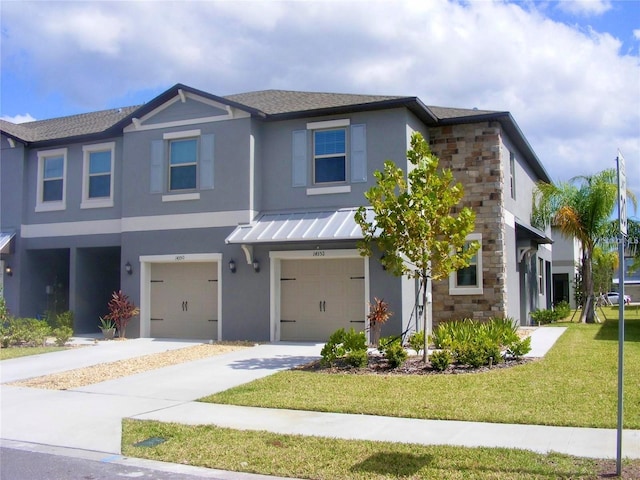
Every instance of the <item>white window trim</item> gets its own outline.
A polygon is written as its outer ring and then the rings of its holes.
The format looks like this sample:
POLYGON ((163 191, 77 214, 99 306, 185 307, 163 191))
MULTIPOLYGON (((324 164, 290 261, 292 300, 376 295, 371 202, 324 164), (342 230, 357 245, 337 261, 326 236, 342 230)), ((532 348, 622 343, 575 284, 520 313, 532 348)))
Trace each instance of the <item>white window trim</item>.
POLYGON ((312 188, 307 188, 306 193, 308 196, 317 195, 333 194, 344 193, 351 193, 351 185, 341 185, 339 186, 318 187, 312 188))
POLYGON ((38 160, 37 196, 35 211, 40 212, 64 210, 66 209, 66 197, 67 175, 67 148, 60 148, 62 149, 57 149, 41 151, 37 152, 38 160), (63 179, 62 200, 58 201, 50 201, 44 202, 43 198, 44 166, 45 158, 60 156, 63 157, 63 179))
POLYGON ((194 193, 179 194, 167 195, 162 195, 162 202, 190 201, 195 200, 200 200, 200 192, 194 193))
POLYGON ((306 124, 307 130, 332 129, 343 127, 347 127, 350 126, 350 119, 336 119, 338 120, 333 120, 314 122, 310 122, 306 124))
POLYGON ((81 209, 114 207, 114 175, 115 153, 115 142, 108 142, 106 143, 87 145, 83 146, 83 177, 81 209), (89 198, 90 160, 91 153, 104 151, 110 151, 111 155, 110 176, 110 193, 109 197, 89 198))
POLYGON ((201 129, 196 129, 194 130, 181 131, 164 133, 162 138, 165 140, 186 139, 194 137, 201 137, 201 129))
POLYGON ((475 233, 467 236, 465 241, 479 241, 480 247, 476 254, 477 262, 477 286, 458 286, 456 283, 457 279, 456 275, 456 271, 452 272, 449 277, 449 295, 483 295, 483 279, 482 256, 482 234, 475 233))

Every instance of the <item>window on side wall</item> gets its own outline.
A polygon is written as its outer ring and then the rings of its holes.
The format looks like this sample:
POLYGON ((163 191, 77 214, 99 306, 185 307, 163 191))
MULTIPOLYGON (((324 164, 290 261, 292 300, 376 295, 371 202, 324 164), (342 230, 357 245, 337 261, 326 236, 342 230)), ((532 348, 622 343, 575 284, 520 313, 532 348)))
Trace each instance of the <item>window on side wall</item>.
POLYGON ((510 172, 510 190, 511 198, 515 200, 516 198, 516 184, 515 161, 515 156, 513 152, 510 152, 509 170, 510 172))
POLYGON ((62 210, 66 208, 66 176, 67 148, 38 152, 38 177, 36 207, 36 211, 45 211, 62 210))
POLYGON ((83 197, 81 208, 94 208, 109 207, 113 206, 113 192, 114 162, 115 142, 83 146, 83 197))
POLYGON ((482 234, 472 234, 467 237, 464 248, 468 248, 472 241, 477 241, 480 245, 479 249, 471 260, 468 266, 452 273, 449 278, 449 291, 450 295, 478 295, 483 293, 482 257, 482 234))
POLYGON ((545 292, 545 286, 544 259, 540 258, 538 258, 538 280, 539 294, 544 296, 545 292))

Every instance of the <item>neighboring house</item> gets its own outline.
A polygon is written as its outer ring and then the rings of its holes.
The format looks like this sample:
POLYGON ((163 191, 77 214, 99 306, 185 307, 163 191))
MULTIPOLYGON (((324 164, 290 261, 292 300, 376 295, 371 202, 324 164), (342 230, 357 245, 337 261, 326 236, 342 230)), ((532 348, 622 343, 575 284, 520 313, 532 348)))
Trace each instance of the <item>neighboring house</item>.
POLYGON ((553 249, 553 305, 563 301, 569 302, 572 309, 577 308, 575 295, 576 279, 579 274, 579 270, 582 256, 582 249, 579 241, 575 237, 568 238, 561 234, 555 226, 552 230, 552 235, 554 240, 553 249))
MULTIPOLYGON (((640 268, 633 268, 635 259, 635 255, 637 251, 638 239, 634 238, 630 240, 632 241, 625 250, 625 261, 624 284, 624 294, 630 296, 633 303, 640 302, 640 268)), ((613 284, 613 290, 619 292, 620 290, 620 280, 619 271, 616 271, 612 282, 613 284)))
POLYGON ((531 197, 535 182, 549 177, 510 113, 425 106, 417 97, 357 95, 270 90, 220 97, 179 84, 141 106, 19 124, 0 121, 2 157, 0 162, 2 258, 13 274, 4 274, 5 299, 13 315, 34 316, 50 310, 74 310, 77 332, 94 332, 112 291, 121 288, 142 310, 126 331, 131 336, 266 340, 323 341, 338 327, 365 329, 368 304, 374 297, 385 298, 394 313, 382 334, 399 333, 416 327, 416 282, 392 276, 383 269, 377 256, 361 258, 355 244, 362 235, 353 218, 354 210, 365 202, 364 194, 375 182, 373 174, 389 158, 405 168, 411 133, 420 131, 430 142, 435 153, 465 186, 465 204, 477 211, 476 232, 469 239, 481 242, 481 250, 469 267, 434 285, 432 309, 435 322, 454 318, 508 316, 523 324, 530 323, 530 311, 551 305, 551 239, 530 225, 531 197))

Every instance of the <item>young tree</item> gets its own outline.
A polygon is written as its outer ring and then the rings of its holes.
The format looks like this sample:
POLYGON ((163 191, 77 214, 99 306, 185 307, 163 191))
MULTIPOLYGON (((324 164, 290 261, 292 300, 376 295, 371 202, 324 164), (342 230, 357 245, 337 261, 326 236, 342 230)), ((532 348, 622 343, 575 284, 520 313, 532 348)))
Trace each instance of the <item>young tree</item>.
POLYGON ((478 242, 466 243, 466 237, 474 230, 475 214, 469 207, 460 208, 455 215, 452 210, 462 199, 464 192, 461 184, 456 182, 450 169, 439 169, 439 160, 431 151, 421 134, 415 132, 411 138, 411 149, 406 153, 410 165, 408 174, 389 160, 385 161, 383 171, 375 171, 376 185, 365 193, 375 217, 368 221, 366 207, 360 207, 354 218, 363 230, 363 240, 357 244, 362 256, 371 256, 373 243, 383 252, 382 264, 388 271, 397 276, 407 275, 421 280, 421 290, 425 339, 423 361, 427 361, 429 320, 427 313, 427 279, 438 280, 445 278, 454 271, 467 266, 479 248, 478 242))
MULTIPOLYGON (((582 247, 581 273, 584 304, 581 316, 581 322, 593 323, 595 319, 593 271, 593 252, 596 245, 605 240, 608 234, 607 225, 617 203, 617 177, 615 169, 608 169, 593 175, 575 177, 569 182, 564 182, 557 185, 543 182, 538 183, 534 195, 534 204, 532 223, 536 226, 543 228, 551 224, 557 227, 564 236, 578 239, 582 247)), ((629 196, 635 204, 635 197, 631 192, 627 192, 629 196)))

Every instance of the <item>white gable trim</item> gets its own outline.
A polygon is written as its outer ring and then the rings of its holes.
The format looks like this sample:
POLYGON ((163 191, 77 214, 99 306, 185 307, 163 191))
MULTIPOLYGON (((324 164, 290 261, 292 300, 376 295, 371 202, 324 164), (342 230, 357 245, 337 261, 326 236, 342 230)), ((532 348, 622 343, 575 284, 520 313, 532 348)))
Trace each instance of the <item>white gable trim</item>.
POLYGON ((235 119, 250 118, 250 113, 236 109, 228 105, 188 92, 180 91, 176 96, 166 102, 140 118, 133 118, 131 124, 124 128, 124 132, 127 133, 138 131, 153 130, 178 127, 204 123, 223 121, 235 119), (154 124, 145 125, 146 122, 175 103, 180 102, 184 103, 188 99, 195 101, 226 111, 227 115, 215 115, 207 117, 201 117, 154 124))

